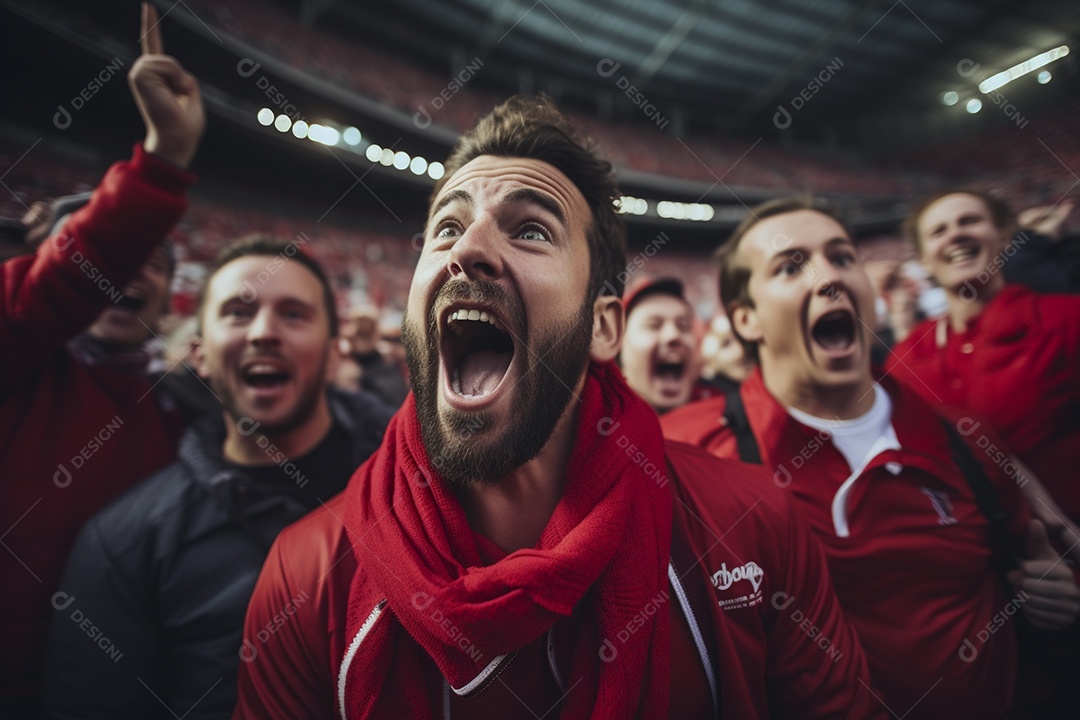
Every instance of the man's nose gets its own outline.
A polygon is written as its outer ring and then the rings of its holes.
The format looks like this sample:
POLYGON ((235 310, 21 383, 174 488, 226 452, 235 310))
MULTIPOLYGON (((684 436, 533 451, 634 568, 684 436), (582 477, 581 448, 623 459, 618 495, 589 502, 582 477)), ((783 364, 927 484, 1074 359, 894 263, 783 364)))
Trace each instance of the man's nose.
POLYGON ((270 308, 263 307, 256 311, 248 328, 248 341, 258 346, 275 345, 279 342, 278 324, 273 312, 270 308))
POLYGON ((453 277, 461 275, 474 279, 494 279, 501 276, 504 267, 501 253, 504 246, 501 232, 494 222, 486 220, 479 220, 472 223, 452 246, 447 267, 449 274, 453 277))

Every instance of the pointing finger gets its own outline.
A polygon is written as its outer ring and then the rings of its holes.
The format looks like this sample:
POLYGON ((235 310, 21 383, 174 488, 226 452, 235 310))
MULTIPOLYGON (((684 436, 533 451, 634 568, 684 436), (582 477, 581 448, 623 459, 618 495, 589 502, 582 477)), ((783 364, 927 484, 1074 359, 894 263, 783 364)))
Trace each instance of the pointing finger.
POLYGON ((163 54, 163 43, 159 26, 160 20, 156 8, 149 2, 144 1, 142 5, 141 26, 141 49, 143 54, 163 54))

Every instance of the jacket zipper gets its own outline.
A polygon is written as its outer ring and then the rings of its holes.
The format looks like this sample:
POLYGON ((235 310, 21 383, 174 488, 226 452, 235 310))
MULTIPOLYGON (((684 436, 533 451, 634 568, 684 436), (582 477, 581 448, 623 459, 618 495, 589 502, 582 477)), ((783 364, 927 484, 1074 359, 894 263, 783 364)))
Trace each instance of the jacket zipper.
POLYGON ((714 668, 712 666, 700 627, 673 563, 669 563, 668 572, 670 582, 678 600, 681 609, 687 620, 708 681, 714 709, 713 718, 719 717, 719 708, 714 668))
POLYGON ((342 720, 348 720, 345 703, 345 697, 347 674, 352 661, 359 649, 360 645, 380 616, 388 600, 384 598, 373 608, 353 639, 346 653, 339 671, 338 686, 338 694, 339 710, 342 720))

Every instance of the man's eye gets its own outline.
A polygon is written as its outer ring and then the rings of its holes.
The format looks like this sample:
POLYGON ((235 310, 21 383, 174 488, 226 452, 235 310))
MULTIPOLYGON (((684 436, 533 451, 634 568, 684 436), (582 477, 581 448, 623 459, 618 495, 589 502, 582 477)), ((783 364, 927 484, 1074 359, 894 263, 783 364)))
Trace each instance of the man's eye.
POLYGON ((780 265, 776 273, 787 276, 794 276, 799 272, 799 268, 798 264, 789 261, 780 265))
POLYGON ((847 253, 843 253, 835 258, 834 263, 841 267, 847 267, 853 265, 855 261, 854 255, 847 253))
POLYGON ((455 223, 445 223, 437 228, 435 238, 456 237, 461 234, 460 229, 455 223))
POLYGON ((240 318, 250 317, 251 313, 250 309, 244 306, 232 306, 225 309, 223 313, 223 317, 240 318))
POLYGON ((524 240, 535 241, 549 241, 549 236, 545 228, 536 224, 530 224, 522 227, 519 233, 519 237, 524 240))

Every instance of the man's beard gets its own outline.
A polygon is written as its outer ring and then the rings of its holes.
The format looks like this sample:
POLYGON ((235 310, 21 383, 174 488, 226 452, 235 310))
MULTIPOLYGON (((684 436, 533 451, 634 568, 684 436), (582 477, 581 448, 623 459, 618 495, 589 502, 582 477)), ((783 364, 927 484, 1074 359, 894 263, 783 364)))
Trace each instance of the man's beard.
POLYGON ((410 327, 407 314, 402 321, 402 338, 424 444, 430 463, 446 481, 464 486, 473 483, 493 484, 537 455, 550 438, 558 421, 568 407, 575 386, 588 361, 593 321, 592 303, 586 302, 568 323, 532 341, 523 309, 497 284, 481 281, 454 281, 444 286, 435 297, 424 334, 410 327), (517 393, 511 417, 497 428, 490 413, 485 411, 467 413, 451 408, 440 415, 438 401, 440 392, 438 310, 450 304, 465 301, 484 304, 497 309, 512 326, 507 329, 516 334, 513 364, 519 361, 525 371, 506 392, 517 393))
MULTIPOLYGON (((319 403, 325 392, 324 378, 329 357, 329 347, 324 353, 319 366, 319 371, 313 374, 307 384, 301 388, 296 404, 288 414, 279 421, 273 424, 259 423, 254 431, 269 438, 279 438, 292 432, 307 423, 315 414, 319 403)), ((221 401, 222 407, 229 422, 236 423, 250 415, 240 405, 228 384, 214 377, 210 377, 210 385, 213 392, 221 401)))

